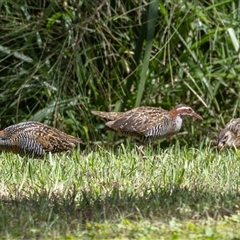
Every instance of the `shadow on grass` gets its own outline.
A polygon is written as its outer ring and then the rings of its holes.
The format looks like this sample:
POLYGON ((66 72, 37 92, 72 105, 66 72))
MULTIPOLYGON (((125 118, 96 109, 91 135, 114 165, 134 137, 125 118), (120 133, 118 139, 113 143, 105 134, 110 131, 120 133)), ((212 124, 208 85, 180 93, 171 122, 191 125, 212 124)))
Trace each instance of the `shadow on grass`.
POLYGON ((75 221, 82 223, 93 221, 101 222, 105 220, 114 221, 120 218, 126 218, 134 220, 145 218, 153 219, 158 218, 162 221, 177 218, 181 220, 196 219, 205 219, 210 217, 216 219, 221 216, 230 215, 236 213, 239 209, 240 196, 238 192, 224 193, 206 191, 206 189, 197 189, 190 190, 186 188, 176 185, 163 188, 159 186, 155 186, 153 190, 147 189, 143 191, 140 196, 137 192, 131 192, 114 187, 112 191, 103 195, 99 195, 86 191, 79 191, 74 188, 64 197, 60 195, 52 194, 50 198, 47 193, 43 193, 27 198, 19 196, 19 197, 0 199, 1 218, 5 221, 9 223, 26 215, 38 221, 52 221, 56 218, 69 222, 75 221))

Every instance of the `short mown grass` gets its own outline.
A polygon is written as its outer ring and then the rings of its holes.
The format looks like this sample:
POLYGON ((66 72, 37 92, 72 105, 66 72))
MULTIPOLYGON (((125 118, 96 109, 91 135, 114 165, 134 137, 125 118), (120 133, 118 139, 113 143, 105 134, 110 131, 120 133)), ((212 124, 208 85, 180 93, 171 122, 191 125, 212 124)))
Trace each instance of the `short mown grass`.
POLYGON ((218 152, 215 148, 205 147, 198 149, 187 146, 180 147, 177 141, 172 147, 163 149, 150 146, 146 147, 144 160, 140 160, 135 147, 120 145, 117 149, 98 147, 93 151, 89 149, 82 151, 78 150, 64 154, 54 155, 47 155, 45 160, 25 159, 9 153, 1 153, 0 158, 0 195, 0 235, 2 239, 75 239, 115 239, 184 239, 188 238, 197 239, 240 239, 240 214, 239 209, 240 197, 238 188, 240 181, 240 163, 238 150, 229 150, 218 152))

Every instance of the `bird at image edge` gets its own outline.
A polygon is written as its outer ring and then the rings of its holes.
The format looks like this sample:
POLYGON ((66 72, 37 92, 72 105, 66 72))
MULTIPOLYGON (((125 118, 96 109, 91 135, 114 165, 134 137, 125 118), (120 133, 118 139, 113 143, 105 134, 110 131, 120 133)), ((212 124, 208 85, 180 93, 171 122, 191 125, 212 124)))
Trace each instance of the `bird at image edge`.
POLYGON ((69 150, 75 148, 77 143, 82 143, 81 139, 67 134, 53 127, 51 127, 39 122, 29 121, 12 125, 0 131, 0 150, 3 150, 17 154, 18 154, 22 157, 43 158, 45 152, 57 153, 69 150))
POLYGON ((240 118, 234 118, 236 119, 231 119, 226 125, 224 129, 219 133, 218 138, 218 148, 223 149, 224 147, 229 148, 233 147, 240 148, 240 118))
POLYGON ((105 124, 107 128, 121 134, 122 135, 131 137, 139 141, 143 144, 140 148, 140 151, 146 143, 155 141, 159 139, 168 138, 177 133, 181 129, 182 123, 183 118, 187 116, 202 120, 202 117, 195 112, 192 108, 184 104, 180 104, 169 111, 163 109, 158 107, 141 106, 125 112, 112 112, 90 111, 95 115, 107 121, 105 124))

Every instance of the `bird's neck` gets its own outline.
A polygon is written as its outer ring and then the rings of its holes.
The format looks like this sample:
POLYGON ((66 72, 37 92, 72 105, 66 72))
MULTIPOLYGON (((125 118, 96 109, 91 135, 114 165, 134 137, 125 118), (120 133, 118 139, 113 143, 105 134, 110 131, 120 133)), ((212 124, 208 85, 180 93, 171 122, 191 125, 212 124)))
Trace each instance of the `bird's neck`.
POLYGON ((182 118, 178 115, 175 117, 176 131, 179 131, 181 129, 182 123, 182 118))

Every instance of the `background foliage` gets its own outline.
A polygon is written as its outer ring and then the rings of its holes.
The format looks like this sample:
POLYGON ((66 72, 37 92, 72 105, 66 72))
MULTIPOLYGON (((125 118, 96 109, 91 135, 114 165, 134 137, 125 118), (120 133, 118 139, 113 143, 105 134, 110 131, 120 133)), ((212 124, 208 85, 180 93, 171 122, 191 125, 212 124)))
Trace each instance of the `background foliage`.
POLYGON ((0 41, 0 109, 1 129, 11 124, 27 120, 34 120, 44 122, 81 137, 85 141, 106 139, 106 132, 102 128, 102 121, 91 115, 90 110, 94 109, 108 111, 113 110, 117 111, 129 109, 139 105, 159 106, 168 109, 180 103, 190 104, 204 119, 203 123, 188 121, 184 124, 184 128, 189 131, 188 141, 197 144, 199 139, 213 139, 223 124, 231 118, 239 116, 239 39, 239 1, 160 1, 144 1, 140 0, 124 1, 97 0, 93 1, 51 1, 9 0, 0 2, 0 24, 1 28, 0 41))

